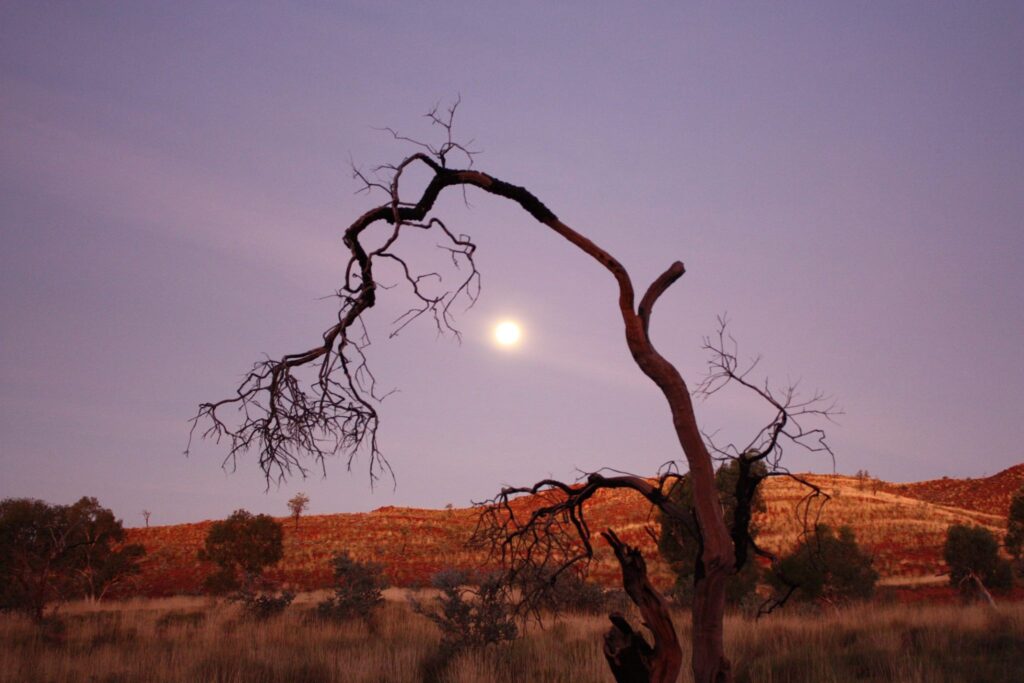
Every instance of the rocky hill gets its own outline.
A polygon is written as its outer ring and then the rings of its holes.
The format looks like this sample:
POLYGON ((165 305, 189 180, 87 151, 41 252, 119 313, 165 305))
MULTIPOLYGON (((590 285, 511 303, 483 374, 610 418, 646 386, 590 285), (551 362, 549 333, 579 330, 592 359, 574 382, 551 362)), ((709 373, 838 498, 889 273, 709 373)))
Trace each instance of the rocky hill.
MULTIPOLYGON (((1005 526, 1010 497, 1024 482, 1024 465, 1019 465, 984 479, 944 479, 908 484, 893 484, 868 478, 837 475, 800 475, 831 497, 807 499, 808 489, 792 478, 772 478, 762 484, 767 509, 755 517, 761 545, 776 553, 792 549, 808 525, 816 521, 834 526, 851 525, 861 545, 873 554, 884 585, 903 586, 942 583, 942 547, 947 527, 955 523, 979 524, 1001 534, 1005 526)), ((432 574, 445 567, 476 569, 491 566, 487 553, 465 547, 479 514, 474 508, 439 510, 387 507, 368 513, 305 516, 296 528, 291 519, 281 519, 285 529, 285 557, 272 574, 302 590, 326 586, 330 577, 328 561, 334 553, 345 550, 358 559, 383 563, 393 586, 424 585, 432 574)), ((149 554, 135 590, 147 596, 197 592, 210 567, 198 561, 196 554, 211 522, 129 530, 129 541, 145 544, 149 554)), ((603 492, 594 498, 587 512, 592 531, 612 527, 623 539, 642 548, 656 581, 665 585, 672 577, 658 556, 649 529, 656 533, 658 525, 648 503, 634 493, 620 490, 603 492)), ((590 575, 610 586, 618 581, 618 568, 610 552, 598 538, 595 542, 597 556, 590 575)), ((528 506, 536 502, 521 498, 516 505, 528 506)))
POLYGON ((934 504, 979 511, 999 516, 1006 516, 1012 495, 1024 485, 1024 462, 991 476, 983 478, 952 479, 946 476, 940 479, 906 484, 884 484, 885 490, 895 494, 927 501, 934 504))

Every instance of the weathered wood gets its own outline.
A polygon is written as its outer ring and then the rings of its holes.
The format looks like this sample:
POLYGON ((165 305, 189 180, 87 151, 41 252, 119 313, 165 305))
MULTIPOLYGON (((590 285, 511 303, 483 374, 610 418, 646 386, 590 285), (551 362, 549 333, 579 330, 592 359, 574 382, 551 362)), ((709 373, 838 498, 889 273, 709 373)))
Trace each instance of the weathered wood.
POLYGON ((609 529, 601 534, 613 549, 620 564, 625 592, 639 609, 645 625, 652 633, 654 645, 649 645, 641 634, 634 630, 622 614, 615 612, 609 616, 612 626, 605 635, 604 653, 617 683, 674 683, 678 678, 682 665, 682 652, 669 611, 668 603, 649 581, 645 562, 639 550, 624 543, 609 529))

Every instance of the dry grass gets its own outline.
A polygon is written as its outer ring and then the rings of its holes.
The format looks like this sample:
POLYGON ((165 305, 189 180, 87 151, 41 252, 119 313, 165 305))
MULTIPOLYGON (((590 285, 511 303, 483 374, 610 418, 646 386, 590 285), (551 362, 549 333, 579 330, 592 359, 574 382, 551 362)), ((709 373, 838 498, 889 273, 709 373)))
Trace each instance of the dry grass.
POLYGON ((826 683, 853 681, 897 681, 909 683, 998 683, 1024 680, 1024 604, 1004 604, 998 612, 979 606, 895 605, 884 607, 869 604, 825 616, 803 616, 794 612, 782 613, 761 622, 732 621, 728 630, 731 654, 738 666, 737 681, 776 683, 815 681, 826 683))
MULTIPOLYGON (((412 612, 401 600, 390 600, 373 625, 324 623, 307 618, 315 596, 303 596, 283 617, 261 624, 242 620, 235 607, 196 598, 133 601, 111 606, 72 605, 62 612, 65 632, 43 632, 26 620, 12 615, 0 615, 0 683, 88 681, 102 683, 185 681, 227 683, 397 682, 425 680, 439 637, 432 624, 412 612)), ((1024 605, 1003 605, 997 614, 980 607, 941 606, 866 606, 826 615, 783 612, 757 622, 734 617, 727 621, 728 649, 739 680, 769 683, 870 681, 999 683, 1024 680, 1024 605)), ((600 648, 604 617, 566 617, 544 629, 528 628, 526 636, 512 645, 465 653, 439 667, 438 680, 452 683, 610 681, 600 648)), ((686 616, 678 616, 683 641, 688 639, 686 616)))

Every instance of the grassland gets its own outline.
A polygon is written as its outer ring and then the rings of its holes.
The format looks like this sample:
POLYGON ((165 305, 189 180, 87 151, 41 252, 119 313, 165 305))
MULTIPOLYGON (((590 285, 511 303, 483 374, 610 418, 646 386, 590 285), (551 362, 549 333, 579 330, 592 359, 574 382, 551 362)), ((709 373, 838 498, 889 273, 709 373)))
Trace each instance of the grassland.
MULTIPOLYGON (((431 623, 410 611, 399 591, 391 591, 387 605, 370 626, 359 622, 337 624, 310 619, 313 596, 305 595, 282 616, 262 623, 243 620, 235 607, 198 598, 139 599, 113 605, 71 605, 61 611, 64 629, 42 630, 20 616, 0 615, 0 683, 135 683, 189 682, 244 683, 385 682, 422 681, 437 652, 439 634, 431 623)), ((998 611, 957 605, 863 606, 822 614, 783 611, 757 622, 737 616, 727 619, 727 646, 739 682, 789 683, 794 682, 899 681, 905 683, 1006 683, 1024 680, 1024 604, 1004 604, 998 611)), ((436 680, 456 683, 583 682, 610 681, 600 648, 606 619, 595 616, 569 616, 541 627, 529 626, 523 638, 509 645, 462 653, 443 665, 436 680)), ((681 613, 676 619, 682 641, 688 641, 687 617, 681 613)))

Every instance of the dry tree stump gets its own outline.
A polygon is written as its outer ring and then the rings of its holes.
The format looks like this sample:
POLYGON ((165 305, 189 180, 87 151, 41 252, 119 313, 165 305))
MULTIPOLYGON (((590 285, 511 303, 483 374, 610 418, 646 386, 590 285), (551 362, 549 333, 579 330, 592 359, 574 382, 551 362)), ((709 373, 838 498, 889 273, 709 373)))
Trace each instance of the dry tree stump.
POLYGON ((671 618, 667 601, 650 583, 645 562, 639 550, 622 542, 612 530, 608 529, 601 535, 612 548, 621 567, 624 590, 640 611, 644 625, 650 630, 653 637, 653 646, 646 641, 642 634, 634 630, 622 613, 614 612, 608 616, 612 625, 605 635, 604 653, 617 683, 676 683, 682 667, 682 651, 671 618))

